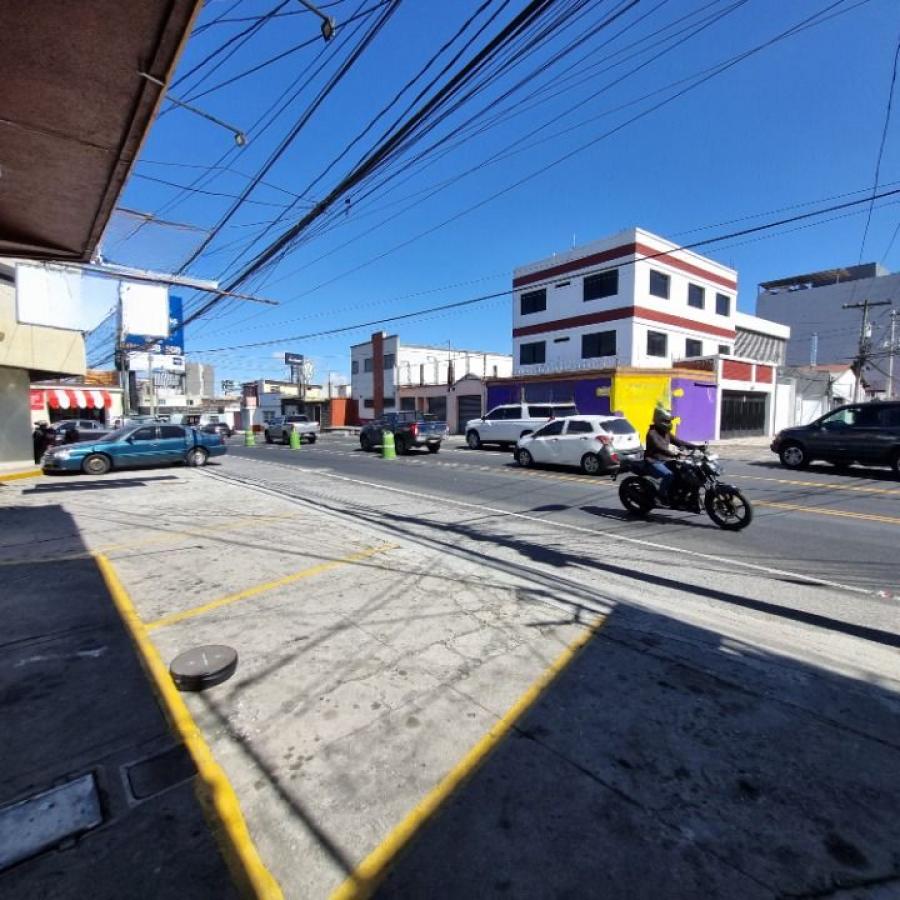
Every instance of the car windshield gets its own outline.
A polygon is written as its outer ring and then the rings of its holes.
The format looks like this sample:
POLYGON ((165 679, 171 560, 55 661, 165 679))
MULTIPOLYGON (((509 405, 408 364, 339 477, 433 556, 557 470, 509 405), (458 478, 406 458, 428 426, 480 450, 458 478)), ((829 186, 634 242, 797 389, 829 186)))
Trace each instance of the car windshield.
POLYGON ((303 423, 308 421, 307 417, 302 415, 295 415, 293 416, 288 416, 285 418, 285 422, 290 423, 303 423))
POLYGON ((635 433, 635 429, 627 419, 621 418, 616 418, 601 423, 604 430, 609 433, 614 434, 631 434, 635 433))
POLYGON ((133 426, 127 426, 113 431, 106 435, 103 439, 104 442, 117 442, 131 434, 134 430, 133 426))

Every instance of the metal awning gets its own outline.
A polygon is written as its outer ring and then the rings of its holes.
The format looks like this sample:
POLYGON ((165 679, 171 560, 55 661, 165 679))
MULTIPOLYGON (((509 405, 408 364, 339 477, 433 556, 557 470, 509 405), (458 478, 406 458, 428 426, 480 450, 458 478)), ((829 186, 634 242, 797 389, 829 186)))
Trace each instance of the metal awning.
POLYGON ((0 217, 0 255, 22 258, 88 261, 95 250, 163 96, 161 89, 139 75, 140 70, 168 82, 203 0, 93 0, 83 3, 60 3, 53 0, 31 0, 5 17, 0 33, 0 217))
POLYGON ((113 401, 110 392, 105 389, 86 388, 59 388, 31 389, 32 409, 43 408, 44 401, 52 409, 102 409, 111 407, 113 401))

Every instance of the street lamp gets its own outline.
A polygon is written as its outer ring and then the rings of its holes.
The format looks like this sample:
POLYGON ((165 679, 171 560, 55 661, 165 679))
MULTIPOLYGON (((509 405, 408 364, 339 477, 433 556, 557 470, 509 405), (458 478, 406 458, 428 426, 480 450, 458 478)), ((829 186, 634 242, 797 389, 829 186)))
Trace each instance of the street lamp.
POLYGON ((307 0, 297 0, 300 3, 312 12, 319 16, 321 20, 321 30, 323 38, 326 42, 330 41, 334 36, 336 25, 334 19, 327 16, 318 9, 317 7, 307 0))

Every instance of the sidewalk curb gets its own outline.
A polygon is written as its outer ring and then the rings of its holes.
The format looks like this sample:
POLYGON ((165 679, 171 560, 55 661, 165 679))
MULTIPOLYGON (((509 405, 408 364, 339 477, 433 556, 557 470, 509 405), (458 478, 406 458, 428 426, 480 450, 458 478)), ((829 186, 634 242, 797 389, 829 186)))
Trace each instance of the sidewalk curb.
POLYGON ((0 470, 0 482, 17 480, 38 477, 43 474, 41 468, 17 472, 4 473, 0 470))
POLYGON ((195 763, 199 776, 197 787, 198 799, 217 839, 236 886, 242 895, 267 900, 284 900, 278 883, 262 862, 245 822, 236 794, 224 771, 214 758, 189 710, 174 684, 130 598, 110 561, 103 553, 95 552, 94 557, 115 605, 141 657, 141 661, 159 696, 172 729, 184 741, 195 763))

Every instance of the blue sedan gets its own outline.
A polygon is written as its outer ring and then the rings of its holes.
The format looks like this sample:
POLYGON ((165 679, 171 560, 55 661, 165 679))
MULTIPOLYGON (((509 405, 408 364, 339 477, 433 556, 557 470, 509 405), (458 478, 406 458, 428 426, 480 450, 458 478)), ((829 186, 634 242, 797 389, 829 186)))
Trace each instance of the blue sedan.
POLYGON ((104 474, 114 468, 118 469, 174 463, 183 463, 196 466, 205 465, 209 457, 225 455, 227 449, 221 436, 205 433, 178 425, 134 424, 116 430, 97 441, 86 440, 78 443, 51 448, 42 459, 43 472, 66 471, 79 471, 95 475, 104 474))

